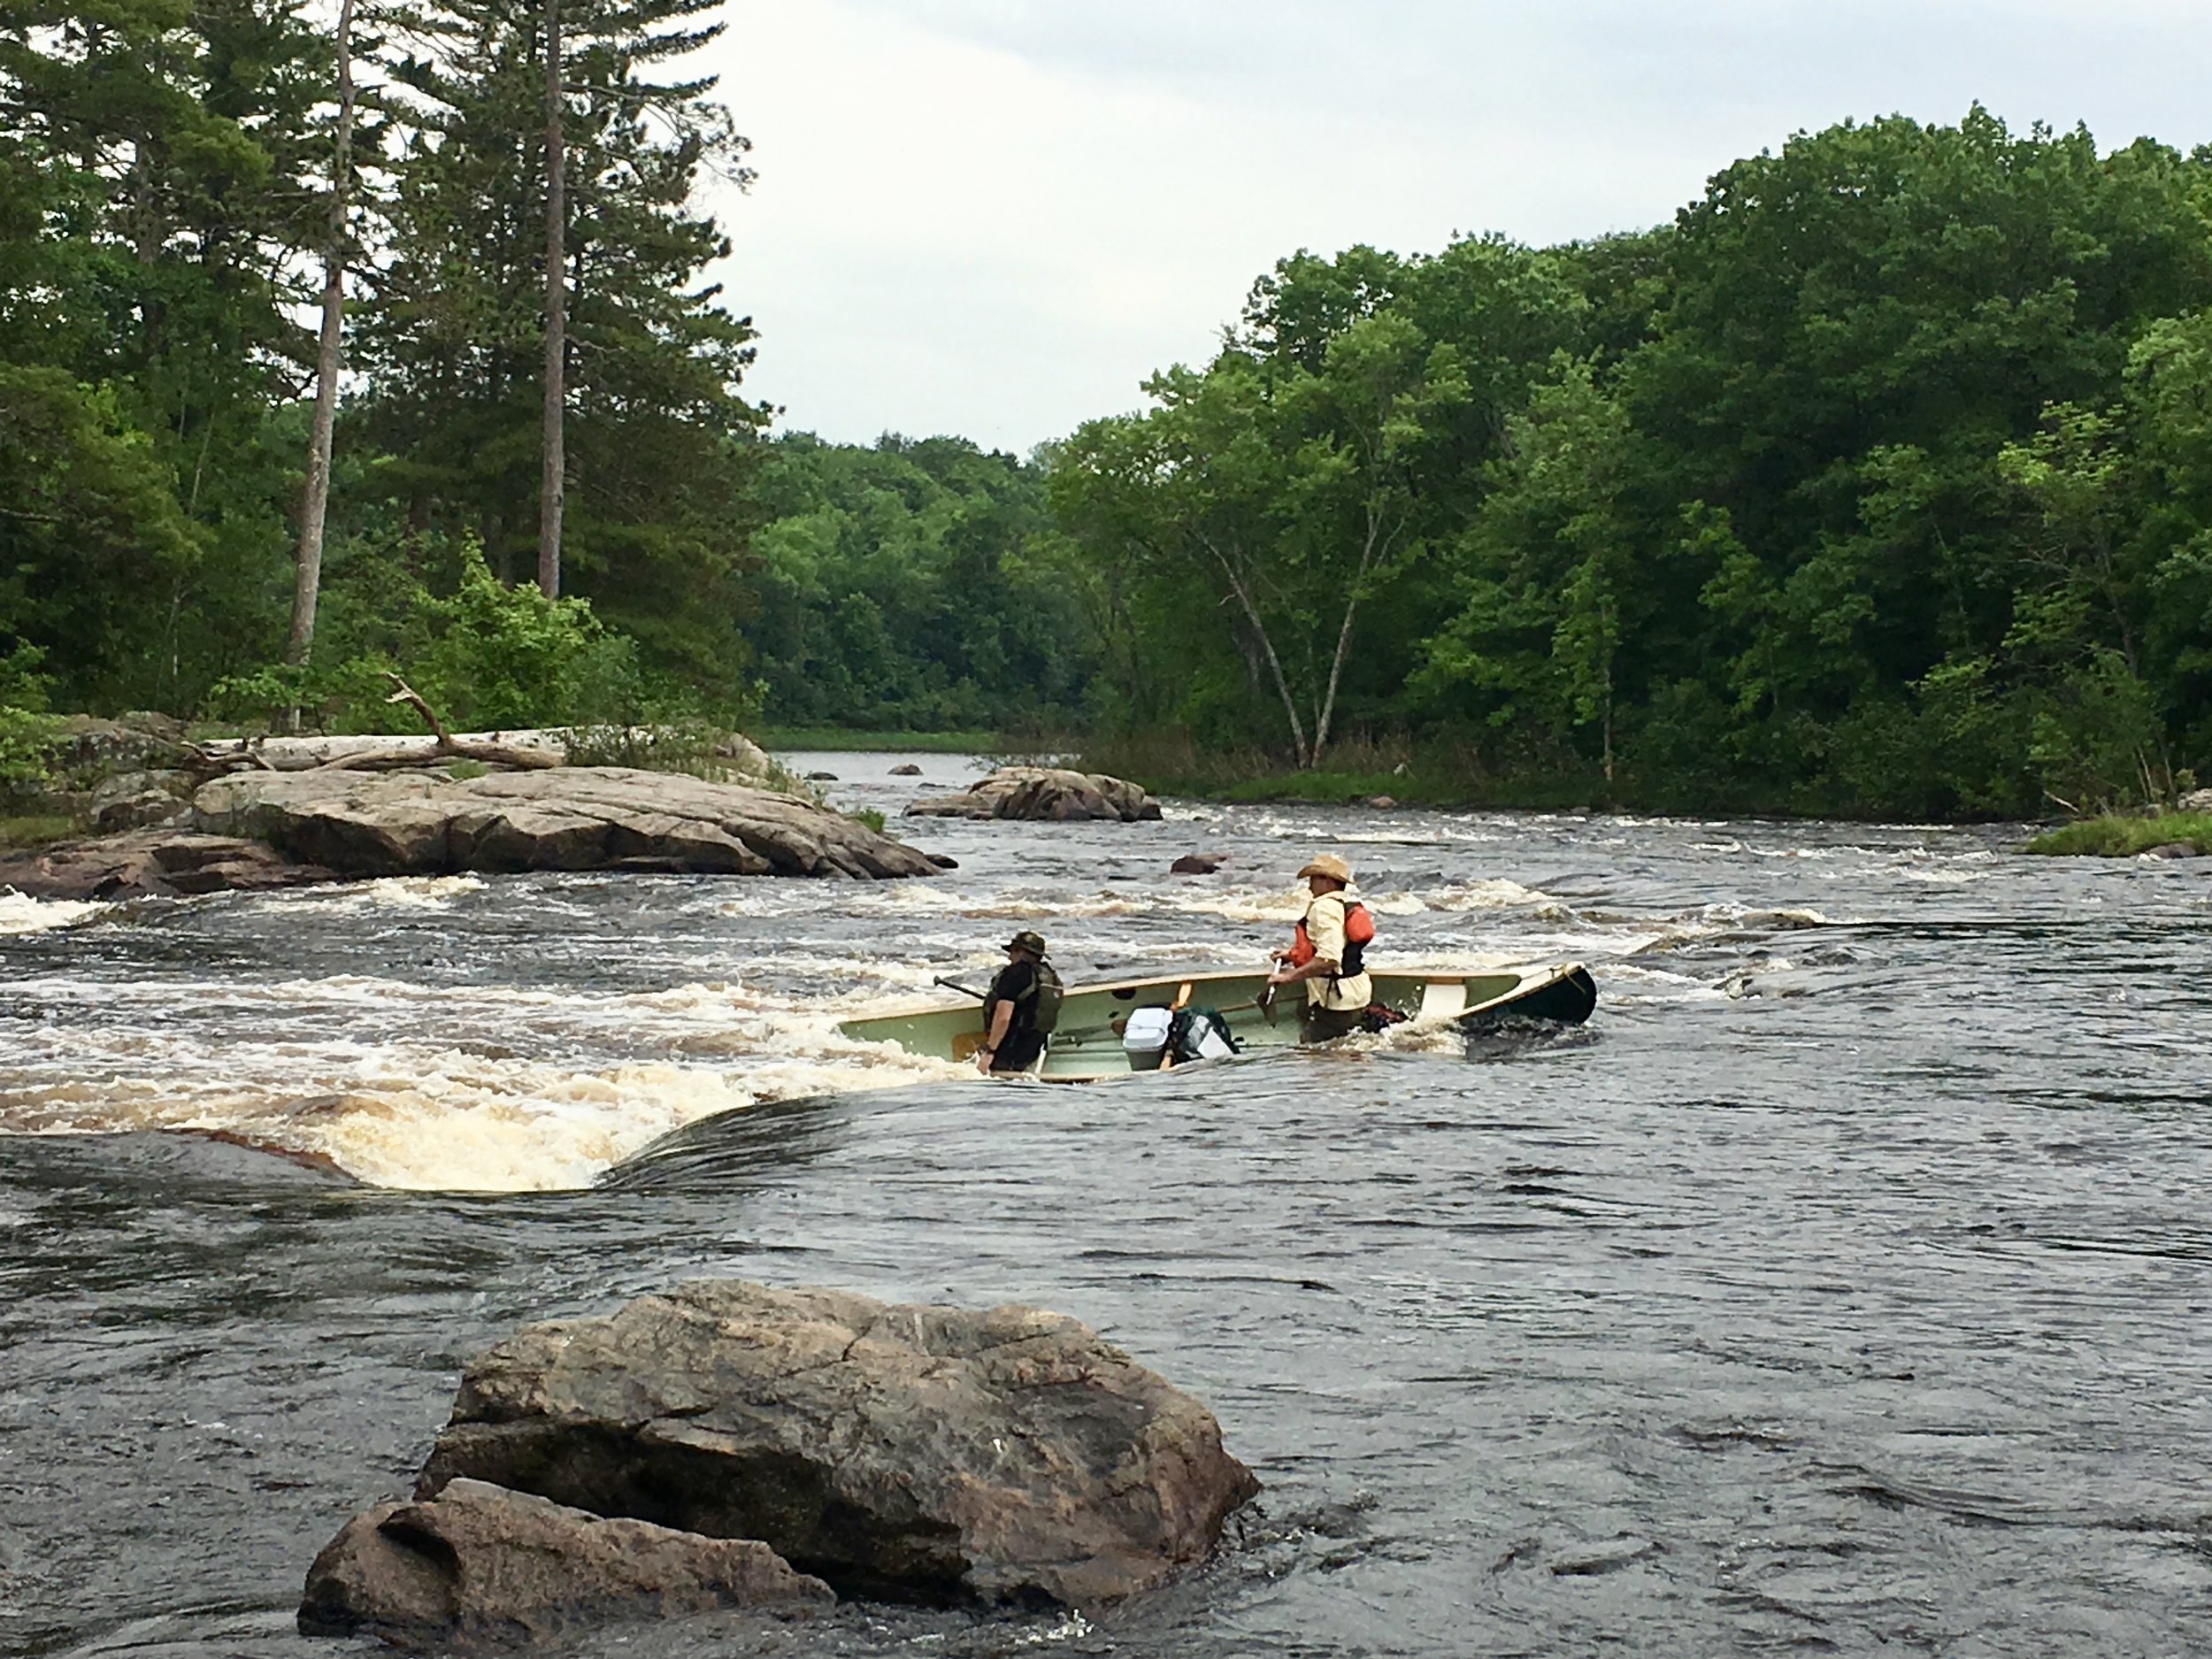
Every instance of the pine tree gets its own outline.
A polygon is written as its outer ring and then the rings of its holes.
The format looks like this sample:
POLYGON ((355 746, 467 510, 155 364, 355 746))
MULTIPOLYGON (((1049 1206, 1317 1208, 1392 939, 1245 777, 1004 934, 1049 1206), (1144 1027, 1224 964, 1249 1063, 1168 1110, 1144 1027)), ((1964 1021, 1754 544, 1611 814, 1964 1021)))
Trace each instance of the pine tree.
POLYGON ((745 141, 735 134, 708 78, 680 79, 672 67, 720 33, 716 0, 561 0, 557 26, 562 99, 551 105, 545 87, 549 14, 543 0, 453 0, 421 23, 395 74, 416 102, 396 179, 393 241, 361 338, 373 390, 365 411, 413 525, 475 534, 503 580, 518 581, 534 549, 541 586, 590 595, 666 664, 733 684, 742 655, 733 584, 743 550, 741 486, 759 414, 737 394, 752 334, 699 272, 728 249, 716 223, 692 205, 699 179, 710 171, 742 182, 745 141), (563 156, 565 212, 549 216, 549 152, 563 156), (547 251, 557 241, 564 268, 548 282, 547 251))

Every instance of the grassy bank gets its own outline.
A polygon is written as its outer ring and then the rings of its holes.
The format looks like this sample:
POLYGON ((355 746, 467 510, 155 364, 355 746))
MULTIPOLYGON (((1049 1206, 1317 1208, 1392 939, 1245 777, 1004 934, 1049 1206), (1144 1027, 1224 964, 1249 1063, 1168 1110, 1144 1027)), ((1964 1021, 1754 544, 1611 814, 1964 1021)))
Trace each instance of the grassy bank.
POLYGON ((0 816, 0 849, 13 851, 30 850, 72 836, 81 831, 78 823, 68 817, 50 815, 0 816))
POLYGON ((2105 816, 2082 820, 2034 837, 2024 849, 2032 853, 2066 856, 2131 856, 2160 846, 2178 843, 2189 845, 2199 854, 2212 854, 2212 814, 2170 813, 2153 818, 2105 816))
POLYGON ((976 732, 902 732, 830 727, 766 726, 747 733, 769 751, 901 751, 926 753, 996 754, 1024 746, 996 733, 976 732))

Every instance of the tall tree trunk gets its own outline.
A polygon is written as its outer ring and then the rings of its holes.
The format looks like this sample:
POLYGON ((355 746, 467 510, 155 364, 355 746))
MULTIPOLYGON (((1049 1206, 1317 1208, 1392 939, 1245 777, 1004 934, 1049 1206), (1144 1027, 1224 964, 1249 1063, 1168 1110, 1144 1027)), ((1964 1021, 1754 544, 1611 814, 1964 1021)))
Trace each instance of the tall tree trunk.
POLYGON ((1301 771, 1308 768, 1311 760, 1304 726, 1275 648, 1253 596, 1234 562, 1210 540, 1203 542, 1222 566, 1233 595, 1253 629, 1255 637, 1263 654, 1286 711, 1294 741, 1296 764, 1301 771))
POLYGON ((1371 506, 1359 567, 1345 610, 1321 703, 1317 709, 1310 764, 1317 767, 1330 733, 1343 668, 1347 663, 1359 597, 1371 570, 1395 541, 1403 520, 1386 532, 1380 518, 1371 506))
POLYGON ((559 597, 565 481, 565 149, 560 0, 544 0, 545 92, 545 158, 547 187, 545 348, 543 397, 543 462, 538 565, 538 585, 548 600, 559 597))
POLYGON ((334 133, 332 188, 324 257, 326 266, 314 409, 296 561, 296 588, 286 661, 303 666, 311 659, 319 600, 338 383, 342 366, 342 348, 347 245, 347 212, 350 179, 350 141, 356 96, 349 42, 353 0, 340 0, 335 42, 338 104, 334 133))

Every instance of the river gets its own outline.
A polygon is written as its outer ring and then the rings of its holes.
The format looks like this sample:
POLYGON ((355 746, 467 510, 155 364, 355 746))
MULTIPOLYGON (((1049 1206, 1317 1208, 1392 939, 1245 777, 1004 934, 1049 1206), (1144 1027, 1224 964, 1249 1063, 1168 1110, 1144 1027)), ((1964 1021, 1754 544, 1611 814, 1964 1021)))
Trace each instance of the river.
MULTIPOLYGON (((586 1312, 702 1274, 834 1285, 896 1300, 1032 1301, 1080 1317, 1209 1402, 1267 1486, 1211 1568, 1131 1607, 1056 1620, 849 1608, 805 1627, 710 1622, 595 1639, 582 1652, 670 1655, 2167 1655, 2212 1649, 2211 889, 2193 863, 2025 859, 2017 830, 1175 804, 1153 826, 908 824, 905 838, 960 861, 938 880, 899 883, 577 876, 419 880, 111 908, 0 902, 0 1653, 293 1657, 366 1648, 291 1633, 305 1566, 346 1516, 403 1489, 446 1413, 462 1362, 523 1321, 586 1312), (1014 928, 1039 927, 1071 980, 1107 966, 1261 961, 1298 911, 1292 872, 1322 849, 1349 856, 1381 925, 1375 961, 1458 966, 1581 958, 1602 995, 1589 1026, 1465 1051, 1416 1033, 1086 1088, 998 1084, 840 1039, 835 1018, 989 966, 1014 928), (1169 877, 1174 856, 1226 852, 1219 876, 1169 877)), ((793 756, 845 805, 886 808, 972 774, 954 757, 793 756)))

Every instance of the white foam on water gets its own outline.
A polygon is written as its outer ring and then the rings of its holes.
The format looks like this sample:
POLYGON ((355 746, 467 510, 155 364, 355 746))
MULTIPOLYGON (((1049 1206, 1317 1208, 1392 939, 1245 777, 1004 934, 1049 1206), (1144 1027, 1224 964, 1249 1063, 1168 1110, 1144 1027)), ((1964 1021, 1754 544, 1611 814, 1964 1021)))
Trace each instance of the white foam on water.
POLYGON ((325 1158, 365 1183, 405 1189, 509 1192, 579 1187, 662 1135, 707 1116, 777 1100, 887 1087, 968 1076, 968 1069, 841 1037, 827 1013, 761 1002, 733 1012, 715 987, 686 987, 645 997, 603 999, 602 1015, 618 1003, 634 1016, 652 1010, 694 1027, 697 1049, 719 1048, 728 1064, 694 1064, 690 1054, 589 1068, 416 1041, 209 1044, 202 1038, 78 1031, 43 1064, 20 1067, 0 1093, 0 1132, 62 1134, 173 1129, 216 1132, 273 1149, 325 1158))
POLYGON ((12 888, 0 888, 0 934, 26 934, 65 927, 113 908, 104 902, 40 899, 25 895, 12 888))
POLYGON ((1422 896, 1421 902, 1429 910, 1442 912, 1467 912, 1497 910, 1525 910, 1542 919, 1563 919, 1572 914, 1568 906, 1553 895, 1506 879, 1494 878, 1439 887, 1422 896))
POLYGON ((286 895, 289 908, 333 914, 359 913, 381 910, 434 910, 444 908, 465 895, 484 891, 488 884, 481 878, 472 874, 433 877, 389 877, 305 891, 286 895))

